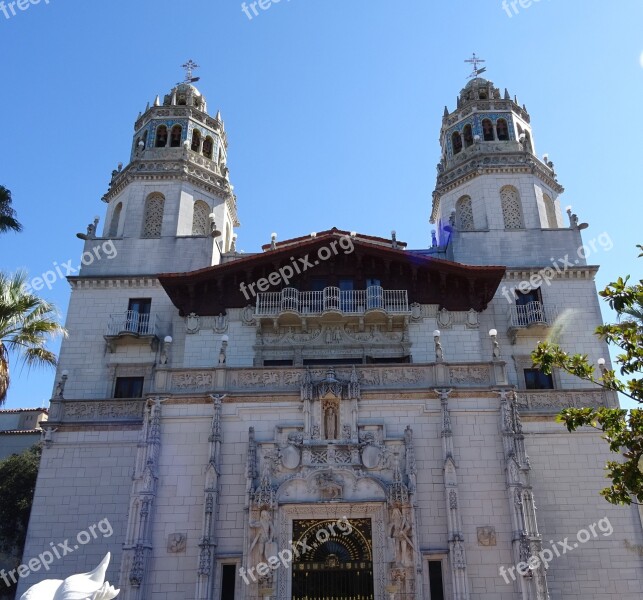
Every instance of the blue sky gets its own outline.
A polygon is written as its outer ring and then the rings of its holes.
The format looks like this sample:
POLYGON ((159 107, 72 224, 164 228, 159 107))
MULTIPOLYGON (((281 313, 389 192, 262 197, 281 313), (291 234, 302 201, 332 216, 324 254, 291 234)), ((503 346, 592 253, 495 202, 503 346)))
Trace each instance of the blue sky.
MULTIPOLYGON (((600 266, 599 287, 625 272, 640 277, 640 261, 636 262, 642 182, 640 109, 643 96, 643 4, 638 0, 611 3, 595 0, 541 0, 509 17, 500 0, 386 0, 282 0, 249 20, 236 0, 48 0, 8 17, 0 13, 0 46, 4 92, 0 97, 3 131, 0 147, 0 183, 11 189, 25 233, 0 236, 0 269, 12 271, 25 266, 33 277, 80 255, 82 243, 74 236, 106 208, 100 199, 118 162, 127 162, 134 120, 156 94, 164 94, 184 76, 180 66, 190 57, 201 65, 199 87, 208 99, 210 113, 220 107, 229 136, 229 163, 240 211, 239 249, 256 252, 275 230, 281 239, 333 227, 386 236, 393 228, 412 248, 426 247, 430 239, 429 209, 439 155, 438 135, 445 103, 451 109, 471 70, 463 61, 474 52, 487 60, 488 75, 501 89, 508 88, 531 112, 537 154, 548 152, 567 191, 562 200, 590 224, 585 240, 609 233, 615 248, 589 258, 600 266)), ((6 407, 40 406, 51 395, 53 372, 20 370, 16 365, 6 407)), ((41 293, 65 311, 69 295, 68 283, 60 281, 41 293)))

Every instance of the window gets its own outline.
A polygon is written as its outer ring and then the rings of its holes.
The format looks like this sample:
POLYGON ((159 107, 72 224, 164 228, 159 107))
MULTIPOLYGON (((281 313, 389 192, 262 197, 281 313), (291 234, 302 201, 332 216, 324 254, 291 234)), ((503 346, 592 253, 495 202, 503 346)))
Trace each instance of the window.
POLYGON ((363 363, 361 358, 343 358, 327 359, 318 358, 314 359, 303 359, 303 366, 329 366, 352 365, 362 365, 363 363))
POLYGON ((541 370, 533 368, 524 369, 525 384, 527 390, 549 390, 554 389, 553 375, 545 375, 541 370))
POLYGON ((164 125, 162 125, 157 128, 156 137, 155 147, 159 148, 160 147, 164 147, 167 145, 168 133, 167 127, 164 125))
POLYGON ((500 192, 503 217, 505 229, 524 229, 524 225, 520 199, 518 192, 514 187, 506 186, 500 192))
POLYGON ((108 237, 110 238, 117 237, 118 233, 119 226, 122 209, 122 203, 118 203, 113 212, 108 233, 108 237))
POLYGON ((201 200, 199 200, 194 203, 193 216, 192 235, 199 236, 206 236, 209 232, 209 219, 210 209, 207 203, 201 200))
POLYGON ((264 360, 262 364, 266 367, 292 366, 293 364, 293 360, 285 360, 278 359, 280 360, 274 359, 276 360, 264 360))
POLYGON ((468 196, 463 196, 456 202, 456 222, 458 230, 463 231, 470 231, 474 230, 474 224, 471 198, 468 196))
POLYGON ((213 139, 209 136, 207 137, 206 137, 203 143, 203 155, 207 158, 211 160, 213 156, 213 139))
POLYGON ((235 600, 235 588, 237 572, 237 566, 234 564, 224 564, 222 567, 221 592, 220 600, 235 600))
POLYGON ((542 301, 541 290, 537 288, 524 293, 516 289, 516 305, 517 325, 523 327, 528 327, 535 324, 540 324, 547 323, 547 316, 542 301))
POLYGON ((459 154, 462 150, 463 145, 462 144, 462 138, 459 132, 454 132, 452 136, 453 153, 455 154, 459 154))
POLYGON ((524 132, 525 138, 524 147, 525 151, 526 151, 533 154, 533 145, 531 139, 530 133, 527 131, 524 132))
POLYGON ((474 141, 473 133, 471 125, 466 125, 463 132, 464 136, 464 139, 465 147, 469 147, 473 145, 474 141))
POLYGON ((170 146, 175 148, 181 146, 182 128, 179 124, 172 127, 171 134, 171 142, 170 146))
POLYGON ((145 208, 143 235, 144 238, 157 238, 161 236, 164 207, 164 196, 161 194, 155 193, 150 195, 146 201, 145 208))
POLYGON ((430 600, 444 600, 445 598, 442 569, 442 560, 429 560, 428 563, 429 587, 429 596, 430 600))
POLYGON ((143 389, 144 377, 117 377, 115 387, 114 398, 141 398, 143 394, 143 389))
POLYGON ((411 364, 411 356, 395 357, 376 357, 366 356, 366 364, 411 364))
POLYGON ((543 196, 543 200, 545 207, 547 219, 547 223, 549 228, 558 228, 556 213, 555 205, 552 199, 549 195, 545 194, 543 196))
POLYGON ((509 135, 509 131, 506 119, 499 119, 497 122, 497 134, 498 140, 503 141, 507 141, 510 139, 509 135))
POLYGON ((494 131, 492 122, 488 119, 484 119, 482 122, 483 137, 484 141, 494 141, 495 137, 494 136, 494 131))
POLYGON ((142 150, 146 149, 147 145, 148 137, 148 131, 146 130, 143 135, 142 142, 143 140, 143 145, 142 150))
POLYGON ((201 144, 201 135, 199 131, 195 129, 192 136, 191 150, 195 152, 199 152, 201 144))

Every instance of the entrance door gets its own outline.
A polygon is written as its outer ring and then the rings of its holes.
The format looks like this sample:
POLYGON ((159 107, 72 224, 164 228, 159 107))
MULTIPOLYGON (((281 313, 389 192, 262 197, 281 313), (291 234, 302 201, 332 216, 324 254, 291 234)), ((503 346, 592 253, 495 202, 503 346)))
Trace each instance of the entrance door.
POLYGON ((371 519, 351 519, 348 528, 343 520, 339 528, 337 520, 302 520, 293 522, 293 540, 300 542, 297 547, 304 550, 293 562, 292 583, 292 600, 374 600, 371 519))

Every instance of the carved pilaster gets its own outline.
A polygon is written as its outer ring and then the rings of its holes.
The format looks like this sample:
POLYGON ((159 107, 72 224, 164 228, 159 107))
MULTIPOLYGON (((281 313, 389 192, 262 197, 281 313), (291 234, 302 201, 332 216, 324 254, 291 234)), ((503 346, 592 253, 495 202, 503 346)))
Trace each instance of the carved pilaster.
POLYGON ((441 403, 442 433, 443 444, 445 499, 446 499, 449 552, 453 592, 455 600, 470 600, 470 588, 468 580, 466 556, 462 531, 462 523, 460 509, 457 470, 454 455, 454 444, 451 417, 448 402, 451 389, 437 390, 441 403))
POLYGON ((216 517, 218 505, 219 490, 220 461, 222 438, 222 426, 221 422, 222 408, 222 402, 225 396, 212 395, 213 409, 213 414, 209 439, 209 460, 206 470, 204 493, 204 512, 197 573, 196 600, 212 600, 213 595, 214 553, 217 544, 215 533, 216 517))
MULTIPOLYGON (((537 556, 542 549, 542 540, 538 530, 536 515, 536 508, 530 480, 531 467, 525 449, 522 425, 514 390, 500 390, 500 428, 503 440, 507 491, 512 522, 512 536, 513 556, 515 564, 528 562, 531 556, 537 556)), ((537 569, 530 569, 527 575, 520 577, 519 582, 524 600, 549 600, 546 567, 541 564, 537 569)))

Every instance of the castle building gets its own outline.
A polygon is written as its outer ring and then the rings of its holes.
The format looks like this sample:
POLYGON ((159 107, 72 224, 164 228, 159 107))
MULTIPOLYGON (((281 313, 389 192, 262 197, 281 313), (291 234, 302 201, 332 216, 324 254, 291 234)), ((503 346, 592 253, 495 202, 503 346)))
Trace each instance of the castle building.
POLYGON ((24 559, 38 556, 54 542, 80 539, 74 551, 21 581, 20 593, 40 580, 91 570, 109 550, 113 557, 107 579, 121 589, 122 600, 520 600, 633 600, 641 595, 643 528, 637 509, 611 506, 600 497, 608 448, 594 430, 569 434, 553 419, 562 407, 617 406, 617 397, 560 372, 548 377, 531 366, 530 355, 537 341, 554 333, 563 345, 595 359, 608 358, 608 348, 592 334, 601 319, 594 279, 598 268, 586 262, 578 217, 561 210, 562 187, 550 161, 535 154, 535 137, 527 109, 477 73, 442 117, 440 160, 431 216, 436 231, 430 248, 412 250, 402 241, 336 228, 266 245, 256 255, 236 252, 237 203, 227 165, 227 135, 222 115, 210 116, 204 96, 188 80, 148 107, 135 121, 130 162, 112 173, 102 234, 93 224, 84 235, 85 252, 98 257, 69 279, 72 291, 59 366, 24 559), (114 533, 81 540, 77 534, 106 519, 114 533))

